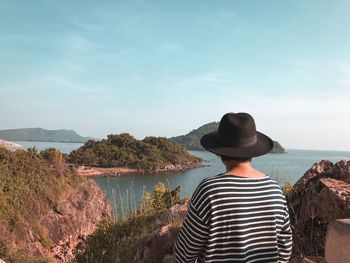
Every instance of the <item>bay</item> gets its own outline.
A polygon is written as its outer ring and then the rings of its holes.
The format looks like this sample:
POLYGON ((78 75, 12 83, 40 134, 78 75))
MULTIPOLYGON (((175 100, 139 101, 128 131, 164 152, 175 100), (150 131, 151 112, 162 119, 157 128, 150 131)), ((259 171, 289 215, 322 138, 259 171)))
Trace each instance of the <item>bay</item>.
MULTIPOLYGON (((107 195, 114 207, 114 212, 116 217, 126 215, 132 209, 137 209, 144 193, 151 192, 153 188, 157 183, 162 182, 168 187, 173 188, 180 186, 182 196, 190 197, 198 184, 205 178, 211 176, 224 172, 225 168, 218 157, 211 153, 204 151, 190 151, 191 154, 201 157, 204 161, 203 167, 181 172, 156 174, 148 174, 132 175, 116 177, 95 177, 93 178, 107 195)), ((253 166, 275 179, 282 185, 286 182, 293 184, 315 163, 325 160, 336 162, 340 160, 350 160, 350 152, 339 151, 301 150, 289 149, 286 154, 269 154, 259 157, 253 159, 253 166)), ((80 143, 39 142, 15 142, 25 147, 31 147, 35 146, 39 151, 50 147, 56 148, 63 152, 67 153, 84 145, 80 143)))

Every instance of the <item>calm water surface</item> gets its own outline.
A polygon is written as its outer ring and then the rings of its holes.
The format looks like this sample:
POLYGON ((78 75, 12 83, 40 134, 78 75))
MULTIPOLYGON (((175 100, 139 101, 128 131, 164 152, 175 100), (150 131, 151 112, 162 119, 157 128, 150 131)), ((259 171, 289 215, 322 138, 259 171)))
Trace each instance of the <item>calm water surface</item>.
MULTIPOLYGON (((118 177, 94 177, 95 180, 112 202, 118 215, 127 213, 132 208, 137 208, 144 192, 152 192, 153 187, 159 182, 163 182, 167 187, 174 188, 181 185, 181 192, 182 196, 191 196, 199 182, 205 178, 211 176, 224 172, 225 168, 217 156, 211 153, 203 151, 190 151, 191 154, 198 156, 204 159, 204 167, 176 173, 158 174, 134 175, 118 177)), ((269 154, 259 157, 253 159, 253 165, 260 170, 272 177, 278 179, 282 186, 285 182, 295 183, 313 164, 322 160, 329 160, 335 162, 345 159, 350 161, 350 152, 332 151, 296 150, 287 150, 288 154, 269 154)), ((46 148, 53 147, 67 153, 84 145, 80 143, 23 142, 15 142, 25 147, 34 147, 41 151, 46 148)))

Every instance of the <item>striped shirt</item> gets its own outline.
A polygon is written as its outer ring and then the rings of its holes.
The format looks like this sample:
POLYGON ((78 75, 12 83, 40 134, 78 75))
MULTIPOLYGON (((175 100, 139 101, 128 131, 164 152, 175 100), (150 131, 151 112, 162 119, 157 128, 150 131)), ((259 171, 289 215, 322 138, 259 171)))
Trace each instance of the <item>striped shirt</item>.
POLYGON ((189 209, 175 245, 175 251, 174 262, 180 263, 201 262, 217 262, 264 263, 287 262, 290 257, 292 248, 292 234, 289 221, 289 216, 285 198, 278 184, 268 176, 257 178, 249 178, 225 174, 221 174, 203 180, 196 189, 189 203, 189 209))

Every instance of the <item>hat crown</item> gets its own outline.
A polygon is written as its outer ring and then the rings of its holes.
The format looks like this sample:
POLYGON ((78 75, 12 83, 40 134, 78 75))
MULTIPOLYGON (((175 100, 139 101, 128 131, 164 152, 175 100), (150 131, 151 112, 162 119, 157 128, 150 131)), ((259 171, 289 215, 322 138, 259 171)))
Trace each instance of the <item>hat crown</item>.
POLYGON ((254 119, 250 114, 246 113, 226 113, 222 118, 220 122, 217 135, 220 142, 224 145, 235 147, 249 147, 253 145, 257 142, 257 133, 254 119))

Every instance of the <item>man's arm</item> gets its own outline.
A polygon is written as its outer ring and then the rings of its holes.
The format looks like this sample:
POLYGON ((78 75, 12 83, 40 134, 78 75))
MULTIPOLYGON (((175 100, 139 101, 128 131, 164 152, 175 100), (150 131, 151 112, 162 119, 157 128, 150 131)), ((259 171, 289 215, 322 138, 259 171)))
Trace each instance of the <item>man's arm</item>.
POLYGON ((181 228, 175 245, 175 249, 174 262, 179 263, 188 263, 195 262, 200 253, 202 249, 205 245, 207 241, 209 230, 208 232, 209 227, 205 223, 191 203, 182 227, 181 228))
POLYGON ((292 252, 292 233, 290 225, 289 214, 287 210, 286 212, 285 219, 282 228, 278 237, 278 248, 279 258, 279 262, 288 262, 292 252))

